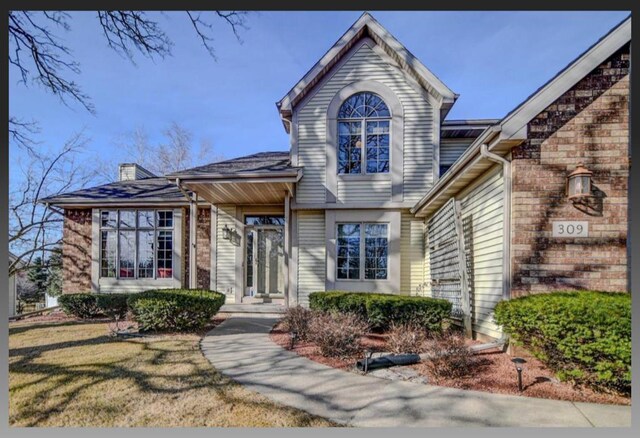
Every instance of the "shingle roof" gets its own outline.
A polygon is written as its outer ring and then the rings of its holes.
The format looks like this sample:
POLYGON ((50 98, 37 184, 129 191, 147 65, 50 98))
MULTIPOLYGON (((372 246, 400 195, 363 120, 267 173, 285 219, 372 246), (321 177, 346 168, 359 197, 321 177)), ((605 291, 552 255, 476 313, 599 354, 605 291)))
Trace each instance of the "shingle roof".
POLYGON ((168 178, 180 178, 188 176, 194 176, 215 174, 224 175, 231 175, 239 173, 261 173, 281 172, 290 170, 293 171, 299 169, 291 165, 290 156, 288 151, 276 151, 274 152, 263 152, 209 164, 177 172, 167 175, 168 178))
POLYGON ((184 195, 177 187, 174 182, 170 181, 163 177, 155 177, 136 180, 124 181, 119 181, 99 186, 67 193, 42 199, 40 202, 55 204, 65 204, 95 202, 106 202, 104 203, 123 201, 144 201, 148 202, 163 201, 185 201, 184 195))
POLYGON ((228 175, 254 173, 259 174, 298 170, 298 168, 291 166, 289 152, 285 151, 277 151, 275 152, 263 152, 209 164, 174 173, 166 176, 127 181, 119 181, 99 186, 58 195, 42 199, 40 202, 55 205, 68 204, 105 204, 123 202, 147 202, 180 203, 186 201, 184 195, 171 179, 213 174, 228 175))

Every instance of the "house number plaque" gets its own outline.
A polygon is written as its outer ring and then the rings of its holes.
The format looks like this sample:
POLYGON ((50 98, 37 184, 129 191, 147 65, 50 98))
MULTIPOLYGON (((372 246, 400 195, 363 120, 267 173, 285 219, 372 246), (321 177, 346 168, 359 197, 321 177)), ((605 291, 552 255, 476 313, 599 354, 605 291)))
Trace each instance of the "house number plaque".
POLYGON ((588 237, 588 221, 553 221, 552 224, 552 237, 588 237))

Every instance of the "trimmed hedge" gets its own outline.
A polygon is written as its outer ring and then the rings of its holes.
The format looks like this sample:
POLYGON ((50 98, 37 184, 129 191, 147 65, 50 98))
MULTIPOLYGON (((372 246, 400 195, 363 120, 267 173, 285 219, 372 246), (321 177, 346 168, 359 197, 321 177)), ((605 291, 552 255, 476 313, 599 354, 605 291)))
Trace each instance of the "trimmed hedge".
POLYGON ((97 298, 98 294, 88 293, 76 293, 74 294, 62 294, 58 299, 58 303, 62 309, 67 315, 71 315, 83 319, 93 318, 98 316, 102 313, 97 303, 97 298))
POLYGON ((127 315, 129 310, 127 302, 131 294, 123 293, 111 293, 109 294, 96 294, 96 303, 101 313, 113 319, 124 319, 127 315))
POLYGON ((560 379, 588 385, 598 389, 606 389, 629 394, 631 389, 631 296, 627 293, 616 293, 581 291, 571 291, 528 296, 501 302, 495 307, 495 320, 513 339, 555 371, 560 379))
POLYGON ((342 313, 354 313, 361 317, 373 328, 380 330, 389 330, 391 323, 402 324, 416 324, 430 331, 440 331, 444 320, 450 316, 452 304, 446 300, 427 297, 419 297, 361 292, 328 291, 310 293, 309 300, 311 309, 322 311, 332 311, 342 313))
POLYGON ((140 331, 191 331, 203 328, 207 323, 218 311, 225 301, 225 295, 220 293, 207 290, 189 289, 158 289, 130 295, 127 302, 134 319, 138 323, 140 331))

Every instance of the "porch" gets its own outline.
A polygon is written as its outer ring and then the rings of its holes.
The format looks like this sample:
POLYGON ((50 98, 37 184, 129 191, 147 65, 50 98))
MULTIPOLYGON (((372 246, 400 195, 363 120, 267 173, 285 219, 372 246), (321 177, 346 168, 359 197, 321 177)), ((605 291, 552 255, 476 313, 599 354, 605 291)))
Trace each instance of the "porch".
POLYGON ((291 278, 293 274, 290 269, 292 242, 291 198, 296 184, 302 176, 302 169, 289 166, 289 153, 269 153, 219 163, 172 175, 177 185, 189 201, 188 227, 188 286, 192 288, 203 287, 203 280, 197 276, 202 269, 202 254, 209 254, 209 288, 227 295, 227 312, 234 313, 254 312, 272 314, 295 301, 291 278), (210 208, 210 230, 204 237, 198 217, 203 211, 210 208))

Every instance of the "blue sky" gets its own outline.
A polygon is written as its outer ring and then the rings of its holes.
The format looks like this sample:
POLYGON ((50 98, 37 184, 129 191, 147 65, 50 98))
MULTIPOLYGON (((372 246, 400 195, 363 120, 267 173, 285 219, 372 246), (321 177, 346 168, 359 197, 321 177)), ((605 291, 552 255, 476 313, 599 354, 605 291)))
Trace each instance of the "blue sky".
MULTIPOLYGON (((160 141, 164 129, 174 120, 194 133, 194 144, 205 139, 213 144, 213 152, 229 158, 265 150, 288 150, 288 138, 279 119, 275 104, 335 42, 362 12, 253 12, 246 18, 249 29, 241 31, 242 45, 237 41, 228 27, 218 20, 215 32, 216 61, 209 56, 192 30, 186 15, 176 12, 154 15, 174 42, 173 57, 153 61, 137 55, 136 66, 108 48, 93 12, 73 12, 70 32, 61 34, 81 67, 82 73, 74 78, 91 98, 98 112, 93 116, 78 105, 64 106, 58 99, 35 86, 19 85, 16 70, 10 69, 10 113, 18 118, 39 120, 41 131, 38 138, 45 145, 59 145, 81 128, 91 139, 88 149, 116 162, 127 160, 116 146, 118 139, 138 126, 146 128, 152 142, 160 141)), ((628 15, 628 12, 408 12, 372 11, 372 15, 460 97, 447 118, 500 118, 628 15)), ((12 148, 9 165, 16 162, 19 152, 12 148)))

